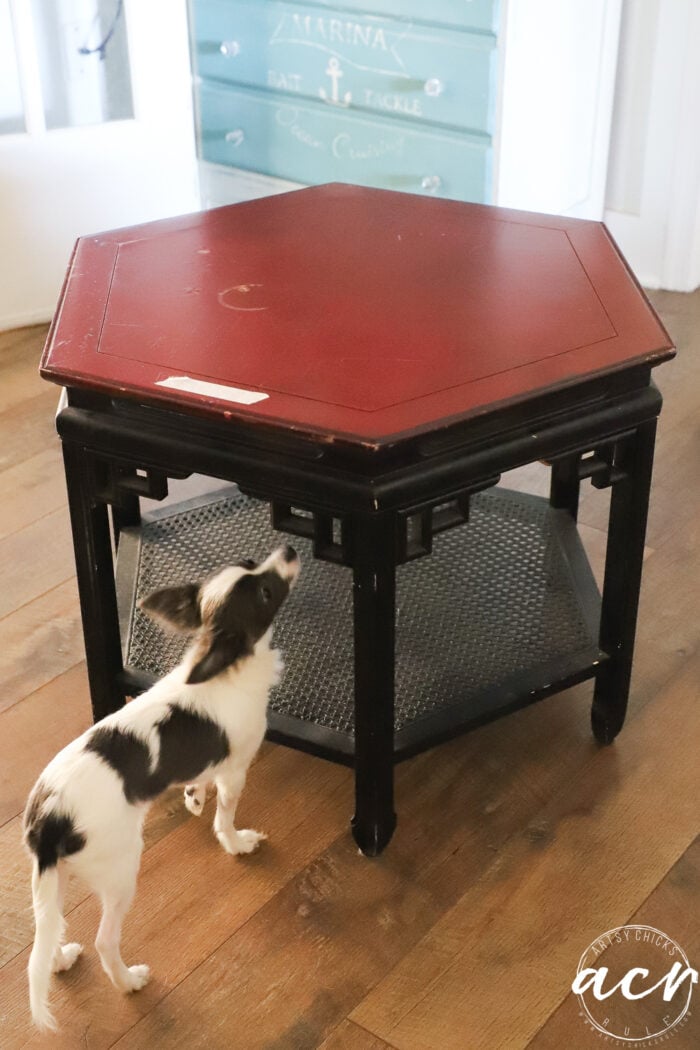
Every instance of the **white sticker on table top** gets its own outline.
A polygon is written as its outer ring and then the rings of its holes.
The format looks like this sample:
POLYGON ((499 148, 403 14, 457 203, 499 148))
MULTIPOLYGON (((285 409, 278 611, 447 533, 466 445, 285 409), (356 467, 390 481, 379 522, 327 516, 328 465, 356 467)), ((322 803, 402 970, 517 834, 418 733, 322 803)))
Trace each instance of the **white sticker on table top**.
POLYGON ((156 386, 198 394, 203 396, 240 404, 251 405, 269 398, 269 394, 258 391, 247 390, 228 385, 224 385, 196 379, 186 376, 172 376, 166 379, 156 382, 156 386))

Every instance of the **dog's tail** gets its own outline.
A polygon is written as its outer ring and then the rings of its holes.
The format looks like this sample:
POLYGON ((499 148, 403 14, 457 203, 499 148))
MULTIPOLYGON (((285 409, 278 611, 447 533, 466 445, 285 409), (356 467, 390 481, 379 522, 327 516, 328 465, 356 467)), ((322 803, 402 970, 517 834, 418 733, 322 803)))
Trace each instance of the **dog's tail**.
POLYGON ((28 965, 29 992, 31 1015, 38 1029, 56 1031, 57 1025, 48 1003, 50 981, 55 953, 61 943, 65 925, 59 898, 59 878, 57 864, 40 873, 38 861, 34 860, 32 879, 33 908, 35 919, 35 938, 28 965))

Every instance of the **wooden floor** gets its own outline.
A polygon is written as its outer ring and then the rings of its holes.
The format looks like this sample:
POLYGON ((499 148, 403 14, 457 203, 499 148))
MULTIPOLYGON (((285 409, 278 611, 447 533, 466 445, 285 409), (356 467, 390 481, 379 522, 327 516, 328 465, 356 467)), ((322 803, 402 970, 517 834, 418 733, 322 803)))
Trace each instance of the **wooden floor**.
MULTIPOLYGON (((27 793, 46 760, 91 722, 59 448, 52 423, 58 392, 37 379, 36 368, 45 330, 36 328, 0 335, 0 904, 0 1048, 237 1048, 353 1050, 501 1050, 593 1050, 606 1040, 585 1029, 570 987, 581 951, 606 929, 634 921, 651 924, 677 939, 697 969, 700 958, 700 762, 700 297, 658 293, 653 298, 679 347, 679 358, 656 373, 666 399, 659 436, 631 709, 625 729, 613 748, 596 748, 589 732, 590 685, 578 687, 404 764, 397 771, 399 827, 386 854, 373 862, 358 855, 347 829, 353 801, 350 771, 267 743, 251 771, 240 814, 242 821, 269 832, 269 841, 257 855, 240 861, 224 854, 211 835, 211 802, 202 821, 187 815, 176 790, 152 809, 137 899, 124 930, 125 961, 150 963, 153 981, 139 994, 123 998, 106 982, 93 948, 98 908, 78 886, 72 887, 67 904, 69 939, 85 942, 85 954, 73 971, 53 980, 53 998, 62 1031, 56 1036, 39 1036, 29 1025, 25 973, 32 933, 28 861, 21 844, 20 816, 27 793)), ((601 561, 607 497, 586 486, 581 528, 596 567, 601 561)), ((700 1017, 668 1040, 678 1050, 700 1047, 700 1017)), ((543 468, 531 468, 510 482, 543 490, 543 468)))

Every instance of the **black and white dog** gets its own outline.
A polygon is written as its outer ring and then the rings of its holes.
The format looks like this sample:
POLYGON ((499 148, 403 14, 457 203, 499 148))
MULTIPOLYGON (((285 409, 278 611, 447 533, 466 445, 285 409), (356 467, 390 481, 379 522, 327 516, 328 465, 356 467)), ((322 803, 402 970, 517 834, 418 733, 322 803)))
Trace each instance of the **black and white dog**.
POLYGON ((300 572, 299 558, 291 547, 278 548, 260 566, 249 561, 224 569, 208 581, 163 589, 144 599, 140 606, 151 616, 175 630, 194 635, 182 663, 145 693, 92 727, 65 748, 46 766, 30 796, 24 816, 25 840, 33 857, 32 887, 36 932, 28 967, 31 1014, 40 1029, 57 1027, 48 1004, 50 973, 70 969, 82 951, 81 944, 64 944, 63 896, 68 875, 75 872, 101 898, 103 911, 95 945, 104 969, 118 990, 133 992, 146 985, 150 973, 146 965, 125 966, 120 953, 121 925, 134 896, 142 849, 142 825, 150 803, 170 785, 184 782, 186 808, 198 816, 202 811, 208 782, 216 783, 217 803, 214 831, 223 848, 232 855, 251 853, 265 836, 254 830, 237 830, 233 819, 249 765, 265 736, 268 693, 283 671, 279 653, 269 647, 272 621, 300 572))

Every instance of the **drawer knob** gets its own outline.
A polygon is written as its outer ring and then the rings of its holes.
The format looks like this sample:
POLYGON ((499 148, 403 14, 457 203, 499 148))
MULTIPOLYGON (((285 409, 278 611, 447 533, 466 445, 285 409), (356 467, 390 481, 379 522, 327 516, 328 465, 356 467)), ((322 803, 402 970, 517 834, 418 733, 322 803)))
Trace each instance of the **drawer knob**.
POLYGON ((421 182, 421 187, 429 193, 435 193, 442 188, 442 180, 440 176, 436 175, 429 176, 425 176, 421 182))
POLYGON ((444 91, 445 87, 443 82, 438 78, 429 78, 424 85, 424 91, 427 96, 432 97, 439 97, 444 91))
POLYGON ((222 55, 227 58, 235 57, 239 54, 241 49, 238 41, 234 40, 228 40, 221 43, 219 50, 222 55))
POLYGON ((242 129, 236 129, 226 133, 225 137, 225 141, 231 144, 235 147, 240 146, 243 142, 245 138, 245 135, 242 129))

